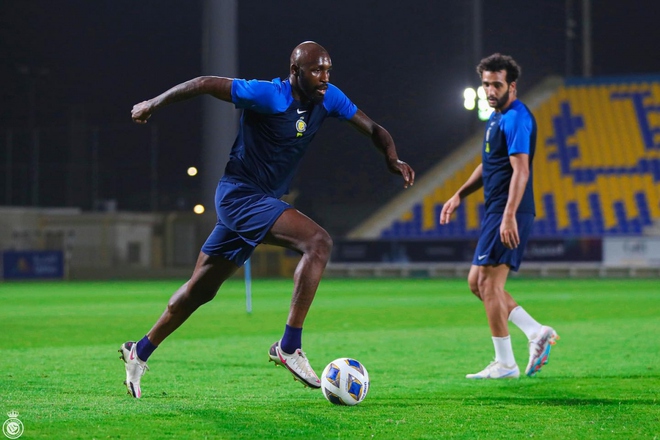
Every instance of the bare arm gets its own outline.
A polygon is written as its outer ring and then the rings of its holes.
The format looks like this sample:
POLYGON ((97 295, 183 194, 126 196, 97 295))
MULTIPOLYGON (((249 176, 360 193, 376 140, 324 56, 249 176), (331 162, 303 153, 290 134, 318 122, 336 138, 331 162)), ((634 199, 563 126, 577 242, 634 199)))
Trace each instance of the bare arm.
POLYGON ((463 199, 483 187, 483 177, 482 164, 479 164, 465 183, 461 187, 457 192, 460 198, 463 199))
POLYGON ((348 122, 359 131, 370 138, 374 146, 384 155, 388 169, 393 173, 401 175, 404 179, 404 188, 414 185, 415 174, 414 170, 406 163, 398 159, 396 148, 392 137, 387 130, 372 120, 362 111, 358 110, 355 114, 348 122))
POLYGON ((507 248, 512 249, 516 248, 520 242, 516 218, 516 213, 523 196, 529 176, 529 154, 514 154, 509 157, 513 172, 509 187, 509 191, 508 198, 500 228, 501 241, 507 248))
POLYGON ((459 189, 443 206, 440 216, 440 224, 445 224, 449 223, 452 214, 458 207, 463 199, 479 189, 483 186, 483 177, 482 164, 479 164, 468 179, 459 189))
POLYGON ((132 108, 132 118, 134 122, 144 124, 154 111, 159 108, 176 102, 185 100, 199 95, 208 94, 226 102, 231 102, 231 88, 233 79, 222 77, 206 76, 195 78, 175 86, 152 99, 138 103, 132 108))

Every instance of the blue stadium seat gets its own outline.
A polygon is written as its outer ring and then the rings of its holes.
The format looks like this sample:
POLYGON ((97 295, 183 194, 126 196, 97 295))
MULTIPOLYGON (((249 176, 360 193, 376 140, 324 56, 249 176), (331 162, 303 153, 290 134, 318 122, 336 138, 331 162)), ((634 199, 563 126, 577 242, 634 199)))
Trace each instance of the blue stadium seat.
POLYGON ((573 202, 569 202, 567 208, 568 208, 569 218, 570 224, 569 229, 573 234, 577 235, 581 235, 581 226, 579 216, 577 203, 573 202))
POLYGON ((649 225, 653 223, 650 212, 647 200, 645 193, 641 192, 637 192, 635 195, 635 199, 638 210, 639 211, 640 219, 643 225, 649 225))
POLYGON ((629 223, 629 232, 635 234, 641 234, 643 229, 643 227, 642 222, 638 219, 632 219, 629 223))
POLYGON ((624 204, 622 202, 618 201, 614 203, 614 209, 618 224, 619 225, 618 232, 622 234, 627 234, 630 232, 624 204))

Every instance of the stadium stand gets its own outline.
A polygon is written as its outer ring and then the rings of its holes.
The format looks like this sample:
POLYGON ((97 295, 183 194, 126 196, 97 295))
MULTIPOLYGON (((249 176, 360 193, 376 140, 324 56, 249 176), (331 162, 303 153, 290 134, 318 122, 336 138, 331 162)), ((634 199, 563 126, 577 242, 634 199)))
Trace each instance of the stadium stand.
MULTIPOLYGON (((660 220, 660 76, 581 79, 566 79, 550 78, 521 98, 536 115, 538 127, 537 147, 534 162, 535 196, 537 215, 532 236, 537 238, 598 237, 641 235, 660 220)), ((438 216, 443 204, 467 178, 481 160, 482 133, 478 133, 418 180, 413 189, 402 194, 349 234, 351 239, 475 238, 478 234, 479 225, 483 212, 483 196, 480 192, 469 197, 459 209, 452 223, 443 227, 438 224, 438 216)))

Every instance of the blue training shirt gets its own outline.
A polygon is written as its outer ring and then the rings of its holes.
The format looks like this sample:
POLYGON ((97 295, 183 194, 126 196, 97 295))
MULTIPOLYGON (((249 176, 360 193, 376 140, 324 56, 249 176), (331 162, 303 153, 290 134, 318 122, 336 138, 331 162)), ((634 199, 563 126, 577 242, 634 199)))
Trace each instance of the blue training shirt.
POLYGON ((519 213, 530 213, 535 214, 535 208, 533 192, 533 181, 532 162, 535 151, 537 130, 535 118, 529 109, 520 100, 514 100, 504 112, 493 112, 486 126, 482 155, 483 177, 485 208, 485 213, 503 213, 506 207, 513 170, 509 160, 510 155, 520 153, 529 154, 529 176, 524 193, 517 211, 519 213))
POLYGON ((311 102, 304 104, 292 98, 290 81, 277 79, 269 81, 234 79, 231 90, 232 100, 236 108, 243 109, 238 134, 230 152, 230 157, 221 180, 248 184, 268 195, 278 198, 288 192, 289 186, 301 159, 312 139, 327 117, 335 117, 341 120, 349 120, 357 112, 357 108, 340 89, 329 83, 323 101, 316 103, 311 102))

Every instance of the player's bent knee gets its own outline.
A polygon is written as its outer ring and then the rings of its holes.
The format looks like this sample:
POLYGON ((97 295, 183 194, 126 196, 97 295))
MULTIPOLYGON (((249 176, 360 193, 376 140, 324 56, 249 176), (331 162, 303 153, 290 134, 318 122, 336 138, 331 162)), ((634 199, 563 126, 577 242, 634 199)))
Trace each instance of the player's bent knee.
POLYGON ((306 252, 310 257, 325 261, 329 260, 330 255, 332 251, 333 241, 329 234, 324 230, 320 229, 317 233, 316 232, 310 242, 306 252))
POLYGON ((469 275, 467 280, 470 291, 476 296, 481 299, 478 282, 478 277, 471 272, 469 275))

